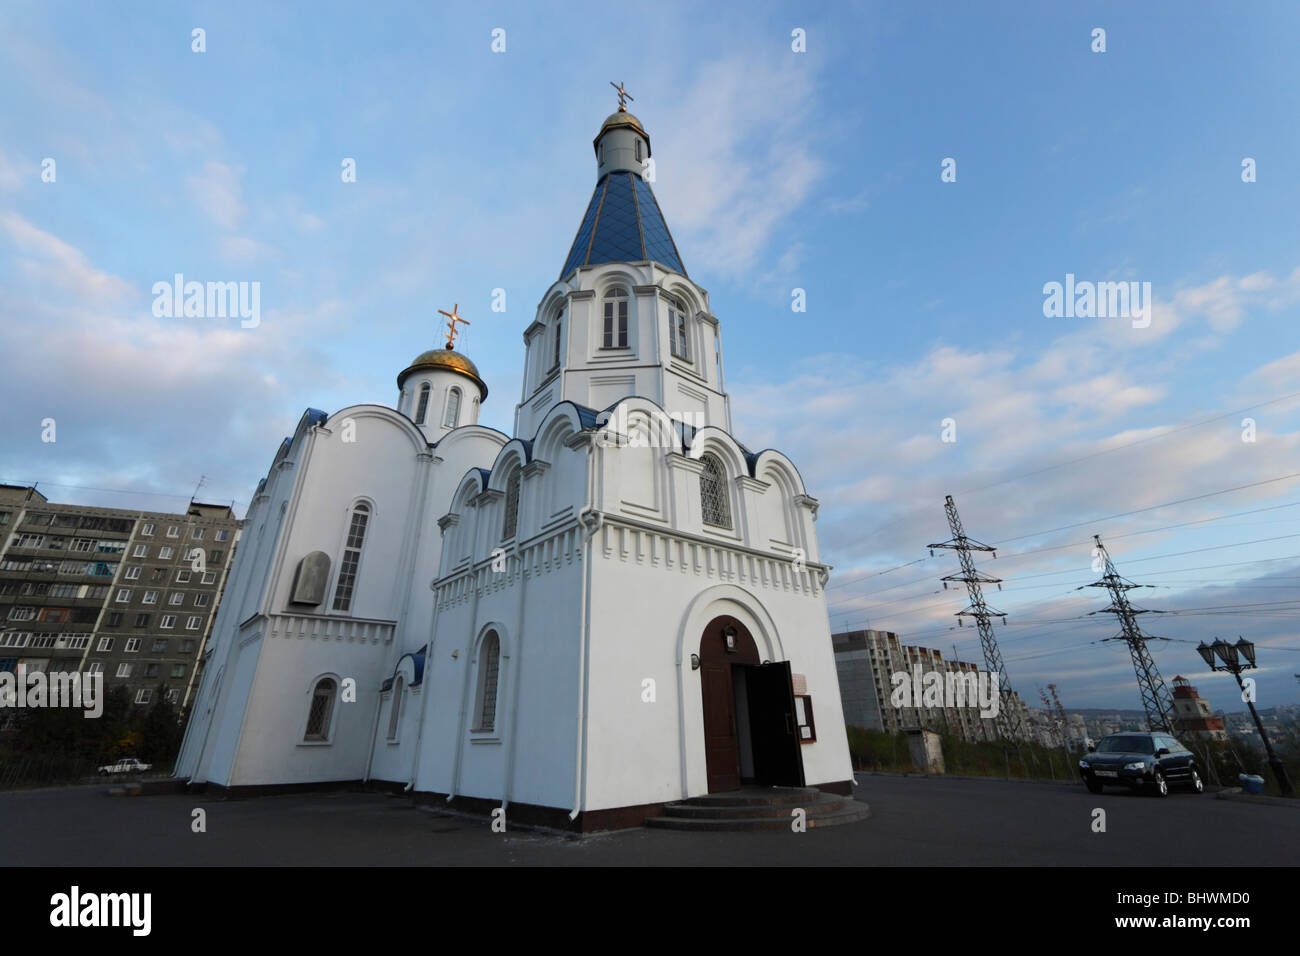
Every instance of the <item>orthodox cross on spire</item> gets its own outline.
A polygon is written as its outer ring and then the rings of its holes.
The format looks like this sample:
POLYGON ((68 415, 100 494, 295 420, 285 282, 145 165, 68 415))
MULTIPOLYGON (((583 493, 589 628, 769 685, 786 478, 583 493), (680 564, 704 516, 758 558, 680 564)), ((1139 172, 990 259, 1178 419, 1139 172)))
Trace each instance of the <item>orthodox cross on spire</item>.
POLYGON ((634 100, 634 97, 627 93, 622 82, 615 84, 611 80, 610 85, 615 88, 619 97, 619 112, 625 112, 625 100, 634 100))
POLYGON ((448 317, 448 335, 446 348, 450 350, 454 348, 454 341, 457 334, 458 334, 457 323, 470 324, 468 321, 459 316, 458 311, 458 304, 454 304, 450 313, 444 310, 438 310, 440 314, 448 317))

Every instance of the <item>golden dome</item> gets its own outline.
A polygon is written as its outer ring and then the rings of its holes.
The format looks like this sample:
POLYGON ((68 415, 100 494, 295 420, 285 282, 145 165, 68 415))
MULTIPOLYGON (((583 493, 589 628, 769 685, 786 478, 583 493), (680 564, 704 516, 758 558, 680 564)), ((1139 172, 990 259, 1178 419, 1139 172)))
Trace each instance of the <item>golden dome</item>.
POLYGON ((480 400, 486 399, 488 392, 488 388, 481 378, 474 363, 464 355, 454 350, 444 348, 431 350, 422 353, 396 378, 399 388, 410 375, 419 370, 426 369, 443 369, 455 372, 472 380, 481 391, 480 400))
POLYGON ((649 145, 649 136, 639 120, 633 115, 621 109, 612 114, 606 119, 597 135, 593 140, 593 148, 599 150, 600 141, 609 131, 620 128, 631 128, 645 137, 648 151, 649 145))
POLYGON ((621 126, 631 126, 643 134, 645 134, 645 130, 639 120, 632 114, 631 114, 622 109, 610 115, 604 122, 597 138, 609 129, 621 126))

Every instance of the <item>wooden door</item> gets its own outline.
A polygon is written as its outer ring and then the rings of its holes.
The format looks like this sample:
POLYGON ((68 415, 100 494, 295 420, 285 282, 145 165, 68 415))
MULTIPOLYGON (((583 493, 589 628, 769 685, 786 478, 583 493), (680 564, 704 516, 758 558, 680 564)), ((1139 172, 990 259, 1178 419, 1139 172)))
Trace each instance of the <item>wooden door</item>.
POLYGON ((756 645, 751 635, 739 621, 730 617, 719 617, 710 622, 703 634, 700 647, 700 667, 708 789, 711 793, 737 790, 741 787, 739 743, 736 720, 736 702, 732 679, 732 667, 736 664, 759 664, 759 657, 756 645))

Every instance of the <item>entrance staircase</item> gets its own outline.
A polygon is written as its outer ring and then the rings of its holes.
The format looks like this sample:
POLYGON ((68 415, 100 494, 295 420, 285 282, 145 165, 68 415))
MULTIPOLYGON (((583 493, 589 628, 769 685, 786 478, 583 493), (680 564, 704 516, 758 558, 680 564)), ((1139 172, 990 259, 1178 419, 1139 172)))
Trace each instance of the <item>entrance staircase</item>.
POLYGON ((646 820, 647 827, 697 831, 731 831, 790 830, 795 819, 793 811, 802 807, 808 829, 856 822, 871 816, 868 805, 847 797, 823 792, 814 788, 764 787, 747 787, 737 791, 699 796, 666 805, 662 815, 646 820))

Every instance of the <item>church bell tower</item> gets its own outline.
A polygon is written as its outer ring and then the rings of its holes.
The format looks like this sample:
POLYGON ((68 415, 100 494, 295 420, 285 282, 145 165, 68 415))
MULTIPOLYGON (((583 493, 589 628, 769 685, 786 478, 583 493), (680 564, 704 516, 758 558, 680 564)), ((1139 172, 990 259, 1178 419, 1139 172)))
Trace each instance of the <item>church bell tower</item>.
POLYGON ((710 311, 708 292, 691 281, 650 183, 654 177, 650 137, 640 120, 626 109, 627 92, 619 85, 619 109, 605 120, 593 142, 597 167, 597 182, 557 281, 544 293, 532 324, 523 332, 527 351, 521 400, 516 412, 515 434, 529 438, 549 410, 565 399, 600 412, 628 396, 638 395, 656 402, 669 416, 696 428, 711 424, 731 431, 730 407, 724 384, 719 321, 710 311))

